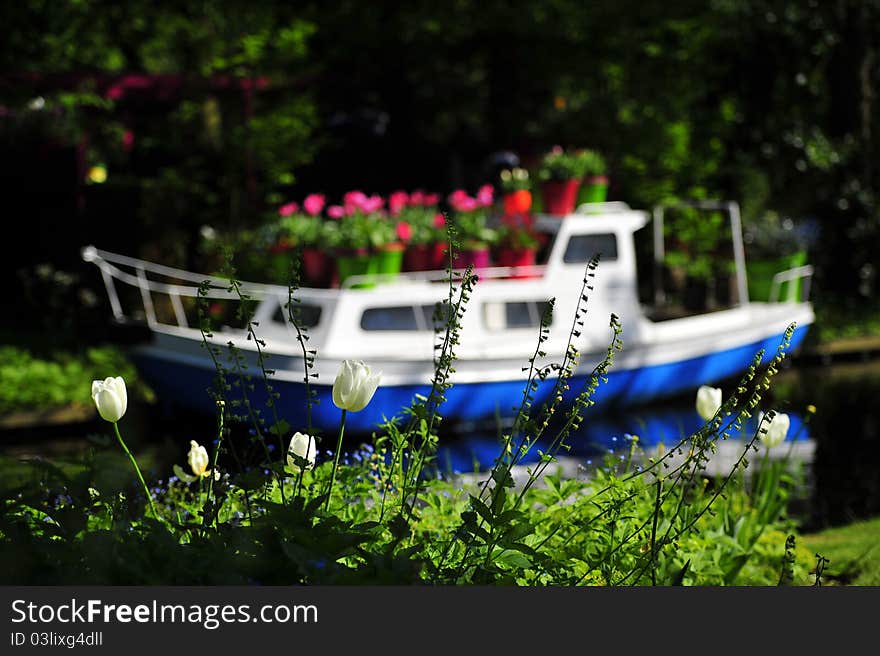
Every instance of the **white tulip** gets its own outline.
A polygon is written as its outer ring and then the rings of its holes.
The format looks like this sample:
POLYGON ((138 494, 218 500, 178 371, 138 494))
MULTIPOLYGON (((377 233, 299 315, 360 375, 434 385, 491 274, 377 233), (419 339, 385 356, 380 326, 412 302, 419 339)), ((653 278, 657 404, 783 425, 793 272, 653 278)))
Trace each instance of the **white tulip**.
POLYGON ((296 464, 292 456, 295 455, 307 460, 309 464, 306 469, 313 468, 316 460, 316 442, 314 438, 306 434, 296 432, 291 439, 288 450, 287 464, 293 471, 299 473, 302 468, 296 464))
MULTIPOLYGON (((776 413, 765 427, 766 432, 761 435, 761 439, 769 449, 780 444, 785 441, 790 425, 790 420, 788 415, 784 413, 776 413)), ((761 421, 763 422, 763 416, 761 421)))
POLYGON ((360 360, 344 360, 333 384, 332 395, 334 404, 341 409, 353 412, 359 411, 366 407, 372 398, 378 386, 382 372, 372 373, 370 367, 360 360))
MULTIPOLYGON (((207 469, 209 462, 209 457, 205 447, 198 444, 195 440, 190 440, 190 450, 187 456, 187 462, 194 475, 187 474, 180 466, 175 464, 173 468, 175 475, 181 480, 186 483, 191 483, 196 481, 202 477, 211 477, 211 471, 207 469)), ((219 472, 214 472, 215 480, 219 478, 219 472)))
POLYGON ((703 419, 707 421, 713 418, 722 404, 722 392, 720 388, 715 388, 703 385, 697 390, 696 401, 696 409, 698 413, 703 419))
POLYGON ((127 408, 127 395, 125 383, 122 377, 108 377, 102 381, 94 379, 91 389, 91 395, 101 417, 112 424, 118 422, 125 413, 127 408))

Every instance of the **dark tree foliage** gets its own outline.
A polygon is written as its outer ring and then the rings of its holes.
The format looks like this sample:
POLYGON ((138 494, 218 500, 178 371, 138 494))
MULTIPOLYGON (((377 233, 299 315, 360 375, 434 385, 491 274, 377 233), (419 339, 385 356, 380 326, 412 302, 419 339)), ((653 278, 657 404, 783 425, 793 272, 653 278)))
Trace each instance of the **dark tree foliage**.
POLYGON ((487 181, 489 154, 501 149, 515 149, 527 165, 553 144, 598 148, 610 162, 611 196, 642 208, 677 198, 722 197, 740 200, 747 221, 771 210, 794 217, 816 217, 823 232, 811 260, 819 266, 819 288, 853 300, 873 294, 876 271, 871 261, 880 246, 877 155, 880 10, 879 1, 681 0, 677 2, 552 0, 539 3, 486 0, 387 2, 204 2, 184 8, 166 3, 32 0, 0 7, 6 36, 0 48, 4 175, 19 191, 16 212, 30 216, 50 240, 59 213, 64 213, 69 236, 131 250, 161 241, 165 258, 191 258, 199 225, 251 225, 279 201, 317 191, 335 196, 352 187, 382 193, 398 188, 426 187, 442 192, 487 181), (116 96, 109 92, 125 73, 150 75, 151 83, 116 96), (100 161, 111 173, 104 185, 83 185, 84 170, 100 161), (49 142, 66 158, 54 173, 35 153, 49 142))

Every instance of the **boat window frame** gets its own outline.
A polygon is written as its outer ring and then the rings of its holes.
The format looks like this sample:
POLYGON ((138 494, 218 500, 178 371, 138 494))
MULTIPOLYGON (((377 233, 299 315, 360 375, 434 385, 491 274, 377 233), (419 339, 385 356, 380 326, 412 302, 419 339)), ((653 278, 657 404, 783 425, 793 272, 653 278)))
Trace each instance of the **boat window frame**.
MULTIPOLYGON (((317 309, 317 316, 314 323, 299 323, 300 327, 311 330, 317 328, 321 325, 322 319, 324 315, 324 308, 321 304, 305 303, 296 304, 301 311, 305 307, 317 309)), ((285 327, 292 326, 285 308, 280 302, 277 307, 270 317, 270 321, 285 327)))
POLYGON ((567 265, 582 265, 588 263, 593 256, 601 253, 601 260, 604 262, 611 262, 618 261, 620 257, 620 252, 617 233, 613 231, 608 232, 584 233, 574 233, 569 236, 562 255, 562 262, 567 265), (570 253, 573 242, 577 239, 591 239, 589 238, 598 239, 610 238, 613 245, 613 254, 600 249, 595 250, 585 259, 571 259, 570 253))
POLYGON ((541 320, 549 300, 525 299, 518 299, 516 300, 487 300, 482 303, 482 319, 483 325, 487 332, 495 333, 512 330, 533 330, 540 326, 541 320), (530 322, 528 325, 519 325, 513 326, 509 325, 507 311, 508 305, 515 304, 526 304, 530 322), (504 326, 493 326, 487 316, 490 306, 502 306, 504 313, 504 326))
POLYGON ((362 331, 371 333, 376 332, 380 333, 395 332, 408 333, 435 332, 433 317, 436 306, 445 302, 439 301, 434 303, 422 303, 410 305, 376 306, 367 307, 362 310, 358 325, 362 331), (364 321, 368 314, 377 311, 402 310, 400 309, 409 309, 412 313, 415 327, 395 327, 385 328, 365 327, 364 321))

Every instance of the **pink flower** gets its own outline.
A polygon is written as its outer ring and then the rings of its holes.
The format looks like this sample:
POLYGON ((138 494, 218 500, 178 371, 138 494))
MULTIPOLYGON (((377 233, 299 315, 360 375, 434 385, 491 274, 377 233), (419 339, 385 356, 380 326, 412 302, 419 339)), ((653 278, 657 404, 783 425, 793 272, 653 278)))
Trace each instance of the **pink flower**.
POLYGON ((405 191, 396 191, 389 195, 388 206, 392 215, 396 215, 400 213, 400 211, 406 207, 410 199, 405 191))
POLYGON ((435 205, 439 202, 439 198, 440 198, 438 194, 426 194, 423 199, 423 206, 430 206, 435 205))
POLYGON ((314 216, 320 214, 325 204, 325 196, 320 194, 311 194, 304 199, 303 204, 304 209, 309 215, 314 216))
POLYGON ((477 193, 477 202, 483 207, 488 207, 492 205, 494 201, 494 188, 489 184, 481 186, 477 193))
POLYGON ((327 215, 331 218, 336 219, 341 219, 346 213, 345 208, 339 205, 333 205, 328 207, 327 211, 327 215))
POLYGON ((417 189, 412 192, 409 197, 409 203, 414 206, 420 206, 424 204, 425 194, 423 190, 417 189))
POLYGON ((360 209, 366 213, 372 213, 377 212, 384 206, 384 199, 378 195, 373 195, 363 201, 360 207, 360 209))
POLYGON ((343 203, 346 214, 351 214, 358 210, 363 210, 363 204, 367 201, 367 197, 362 191, 349 191, 343 197, 343 203))
POLYGON ((408 242, 412 235, 412 231, 411 226, 407 223, 402 221, 397 223, 396 228, 396 233, 398 237, 401 241, 408 242))
POLYGON ((278 214, 283 217, 286 217, 294 214, 298 212, 299 208, 298 204, 294 202, 290 202, 282 206, 278 209, 278 214))
POLYGON ((443 228, 446 224, 446 220, 445 216, 441 213, 437 213, 433 219, 433 223, 434 227, 439 228, 443 228))
POLYGON ((476 201, 470 198, 464 190, 459 189, 452 192, 447 199, 451 207, 457 211, 469 211, 476 208, 476 201))

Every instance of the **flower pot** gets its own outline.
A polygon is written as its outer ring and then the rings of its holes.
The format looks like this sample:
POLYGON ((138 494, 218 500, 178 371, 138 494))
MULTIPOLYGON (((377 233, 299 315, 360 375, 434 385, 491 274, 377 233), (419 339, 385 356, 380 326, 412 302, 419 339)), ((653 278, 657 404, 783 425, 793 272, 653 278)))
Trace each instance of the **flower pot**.
POLYGON ((404 253, 403 260, 403 271, 432 271, 445 269, 448 259, 444 249, 448 248, 446 243, 433 243, 431 244, 410 244, 404 253))
POLYGON ((577 195, 581 180, 576 179, 561 181, 547 181, 541 184, 544 212, 555 215, 566 215, 572 213, 576 207, 577 195))
POLYGON ((468 265, 473 265, 474 269, 487 268, 491 265, 491 258, 489 246, 462 248, 453 261, 453 268, 458 269, 465 269, 468 265))
POLYGON ((375 260, 375 269, 374 273, 382 275, 379 281, 391 279, 401 271, 405 246, 401 243, 393 243, 380 248, 373 256, 375 260))
POLYGON ((605 202, 607 197, 608 179, 606 176, 591 176, 583 180, 580 189, 578 196, 578 203, 594 203, 605 202))
MULTIPOLYGON (((357 275, 368 275, 377 273, 378 260, 365 249, 360 249, 351 251, 342 251, 338 253, 336 260, 339 281, 339 285, 343 286, 346 280, 351 277, 357 275)), ((371 288, 375 286, 375 282, 368 282, 364 281, 352 285, 353 288, 371 288)))
MULTIPOLYGON (((500 248, 495 257, 495 262, 496 266, 507 267, 526 267, 535 265, 536 250, 527 248, 523 249, 505 248, 500 248)), ((529 278, 538 277, 533 273, 516 273, 509 276, 511 278, 529 278)))
POLYGON ((532 193, 528 190, 522 189, 506 193, 503 198, 504 213, 507 215, 524 214, 529 211, 532 205, 532 193))
POLYGON ((310 286, 320 288, 325 287, 329 287, 333 278, 334 270, 334 260, 325 252, 315 248, 305 248, 302 252, 304 281, 310 286))
MULTIPOLYGON (((746 269, 748 284, 748 291, 750 300, 766 303, 769 299, 773 276, 780 271, 804 265, 808 256, 805 249, 785 256, 776 258, 746 259, 746 269)), ((781 301, 796 302, 800 299, 802 279, 781 283, 777 299, 781 301)))
POLYGON ((293 249, 286 243, 270 246, 268 255, 266 259, 266 274, 273 283, 285 285, 289 283, 293 255, 293 249))

